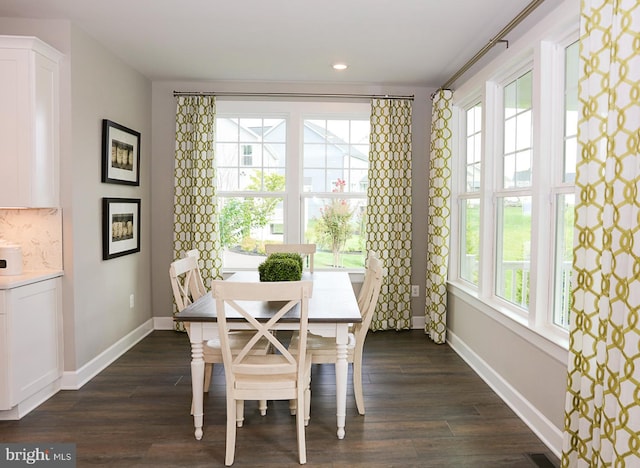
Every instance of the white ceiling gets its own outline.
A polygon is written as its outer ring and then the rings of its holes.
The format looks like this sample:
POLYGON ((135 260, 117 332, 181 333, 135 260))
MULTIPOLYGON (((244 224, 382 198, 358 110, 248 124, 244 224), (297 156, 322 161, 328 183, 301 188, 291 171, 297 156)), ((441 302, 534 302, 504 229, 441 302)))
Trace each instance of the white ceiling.
MULTIPOLYGON (((445 82, 521 11, 529 4, 531 0, 162 0, 0 0, 0 17, 67 19, 112 51, 151 80, 221 80, 338 83, 357 83, 437 87, 445 82), (350 67, 344 72, 332 71, 331 64, 337 61, 346 62, 350 67)), ((523 25, 507 37, 511 40, 530 23, 550 10, 560 0, 546 0, 523 25)))

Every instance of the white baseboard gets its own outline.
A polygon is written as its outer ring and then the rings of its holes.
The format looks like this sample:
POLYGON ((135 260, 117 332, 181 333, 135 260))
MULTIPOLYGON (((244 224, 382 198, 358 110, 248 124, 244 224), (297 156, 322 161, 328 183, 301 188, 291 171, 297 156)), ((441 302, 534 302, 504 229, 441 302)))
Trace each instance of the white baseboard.
POLYGON ((426 321, 424 315, 420 315, 422 316, 412 316, 412 329, 420 329, 424 330, 426 321))
POLYGON ((0 411, 0 420, 19 420, 33 410, 57 393, 61 389, 60 384, 60 379, 59 379, 49 384, 37 392, 8 410, 0 411))
POLYGON ((154 330, 154 320, 150 319, 121 339, 99 355, 80 368, 74 371, 65 371, 62 376, 61 389, 66 390, 76 390, 80 388, 122 355, 154 330))
POLYGON ((451 331, 447 329, 447 343, 500 397, 541 440, 557 457, 561 458, 563 431, 554 425, 525 398, 517 391, 461 340, 451 331))

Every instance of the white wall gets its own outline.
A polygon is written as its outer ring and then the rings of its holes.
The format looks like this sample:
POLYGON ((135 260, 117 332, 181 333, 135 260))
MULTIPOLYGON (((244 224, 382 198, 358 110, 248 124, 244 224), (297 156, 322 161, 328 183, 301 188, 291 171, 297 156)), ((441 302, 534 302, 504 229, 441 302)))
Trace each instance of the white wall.
POLYGON ((415 95, 413 106, 413 141, 412 187, 413 201, 412 284, 420 285, 421 297, 412 299, 413 316, 424 316, 424 294, 425 280, 427 193, 426 178, 428 167, 428 148, 431 114, 430 88, 410 87, 361 86, 278 83, 184 82, 156 82, 152 84, 153 92, 153 138, 152 149, 154 161, 151 177, 152 181, 152 218, 153 222, 152 245, 152 284, 154 317, 169 317, 172 312, 172 298, 168 275, 168 265, 173 259, 173 180, 175 141, 175 114, 176 104, 173 91, 271 92, 276 93, 288 92, 337 94, 342 93, 415 95))
POLYGON ((150 271, 151 243, 150 199, 151 145, 151 82, 67 21, 59 21, 0 18, 1 34, 36 36, 66 54, 61 64, 61 90, 60 149, 61 205, 63 216, 63 302, 65 374, 78 372, 152 318, 150 271), (105 117, 141 132, 141 183, 139 188, 101 183, 101 124, 105 117), (133 197, 142 199, 142 252, 107 261, 102 261, 101 230, 101 197, 133 197), (129 296, 135 294, 135 308, 129 309, 129 296))

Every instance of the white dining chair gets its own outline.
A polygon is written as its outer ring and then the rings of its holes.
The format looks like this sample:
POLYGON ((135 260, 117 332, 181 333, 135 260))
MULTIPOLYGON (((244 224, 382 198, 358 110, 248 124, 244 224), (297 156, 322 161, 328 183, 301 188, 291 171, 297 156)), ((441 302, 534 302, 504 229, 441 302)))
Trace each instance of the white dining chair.
MULTIPOLYGON (((195 249, 187 252, 186 257, 172 262, 169 269, 169 274, 174 298, 178 311, 182 311, 187 306, 208 293, 205 287, 199 267, 199 251, 195 249)), ((205 362, 204 385, 203 392, 208 393, 214 364, 219 364, 223 362, 219 339, 213 339, 205 342, 203 348, 203 358, 205 362)), ((242 346, 253 336, 238 330, 233 335, 232 345, 234 349, 242 346)), ((268 353, 270 346, 268 341, 262 340, 255 351, 264 354, 268 353)), ((266 414, 267 407, 266 401, 262 399, 259 403, 259 408, 262 415, 266 414)), ((184 324, 188 328, 188 323, 184 324)))
POLYGON ((307 259, 307 264, 310 272, 313 273, 314 269, 314 256, 316 252, 316 244, 265 244, 265 251, 268 255, 272 253, 299 253, 302 257, 307 259))
MULTIPOLYGON (((356 403, 359 414, 364 415, 365 409, 362 381, 362 367, 363 349, 367 333, 369 329, 378 300, 384 277, 384 270, 381 261, 374 252, 370 252, 367 258, 365 272, 365 278, 357 299, 363 322, 352 325, 348 338, 347 351, 347 362, 353 365, 353 384, 356 403)), ((307 352, 311 354, 312 364, 323 364, 336 363, 337 357, 335 338, 319 336, 309 333, 307 339, 307 352)), ((299 338, 295 331, 291 340, 292 352, 295 352, 299 338)), ((309 414, 305 413, 305 419, 309 421, 309 414)))
MULTIPOLYGON (((235 455, 236 427, 242 427, 244 419, 244 400, 254 400, 258 399, 295 401, 299 407, 307 408, 310 397, 309 383, 310 379, 310 361, 306 351, 308 319, 308 302, 312 292, 312 283, 308 281, 294 281, 253 283, 213 280, 212 293, 216 301, 217 321, 225 370, 227 411, 227 427, 225 465, 233 464, 235 455), (295 307, 299 316, 296 328, 299 338, 295 355, 281 340, 280 335, 272 333, 283 318, 287 319, 295 307), (247 328, 255 336, 237 353, 232 350, 230 336, 232 329, 240 325, 247 328), (264 338, 270 342, 276 352, 266 355, 254 354, 255 343, 264 338), (251 305, 259 309, 269 302, 273 310, 268 311, 269 320, 260 321, 255 318, 251 305)), ((296 426, 299 462, 306 464, 305 420, 303 411, 297 411, 296 416, 296 426)))

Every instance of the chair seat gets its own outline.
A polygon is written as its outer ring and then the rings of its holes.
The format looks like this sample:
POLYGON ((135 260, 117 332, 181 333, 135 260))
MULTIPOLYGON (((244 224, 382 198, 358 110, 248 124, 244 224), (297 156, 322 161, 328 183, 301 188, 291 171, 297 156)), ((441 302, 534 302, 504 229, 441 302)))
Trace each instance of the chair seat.
MULTIPOLYGON (((335 338, 331 337, 325 337, 318 335, 308 333, 307 342, 307 350, 312 356, 312 363, 326 363, 322 360, 323 356, 328 358, 327 363, 335 362, 336 351, 336 345, 335 338)), ((356 339, 353 333, 348 333, 347 354, 347 358, 348 362, 353 362, 354 351, 356 343, 356 339)), ((299 338, 297 332, 293 332, 290 345, 293 354, 297 346, 297 342, 299 338)))
MULTIPOLYGON (((253 334, 249 332, 239 331, 234 331, 229 333, 230 345, 232 349, 242 349, 248 342, 252 338, 253 334)), ((215 338, 207 341, 204 350, 205 360, 206 362, 206 357, 212 355, 221 356, 221 346, 219 338, 215 338)), ((267 354, 271 345, 268 340, 262 337, 252 352, 262 354, 267 354)))

